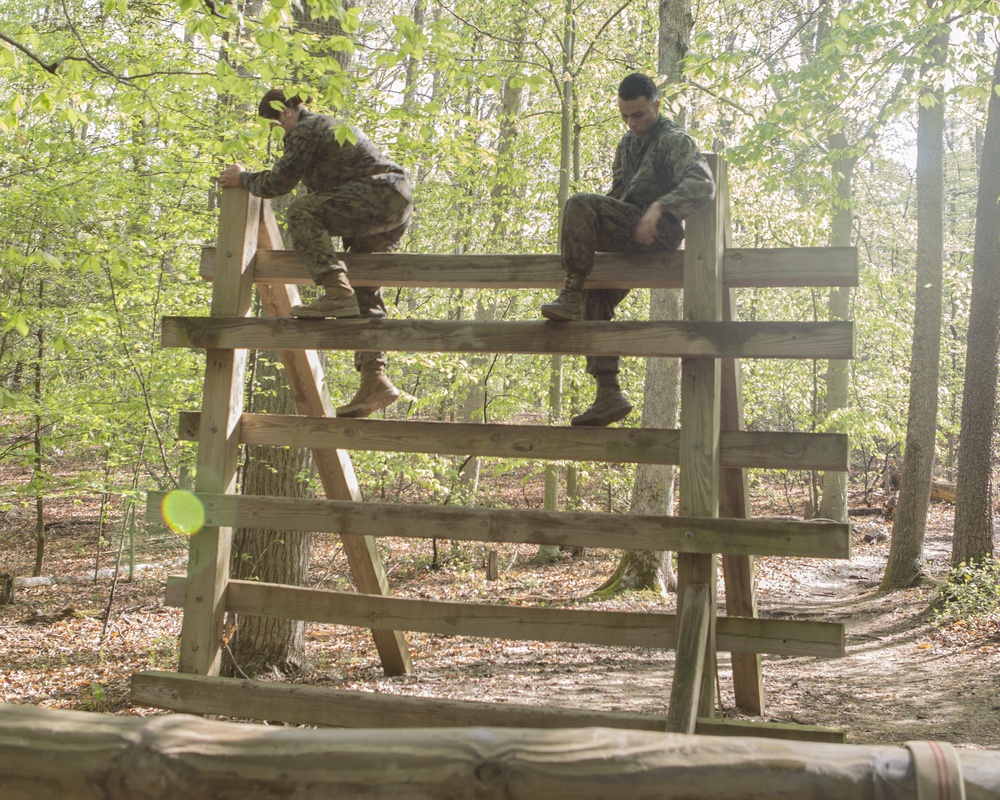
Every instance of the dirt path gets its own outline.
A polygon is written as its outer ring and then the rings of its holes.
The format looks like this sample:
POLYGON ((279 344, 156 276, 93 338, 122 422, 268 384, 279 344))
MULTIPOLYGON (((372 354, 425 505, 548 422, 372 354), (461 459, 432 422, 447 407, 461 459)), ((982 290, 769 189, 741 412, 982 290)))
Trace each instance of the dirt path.
MULTIPOLYGON (((846 629, 846 657, 839 659, 771 659, 766 664, 765 679, 772 688, 768 695, 772 718, 846 727, 852 743, 889 743, 915 739, 942 739, 965 747, 1000 749, 1000 630, 995 626, 979 635, 935 626, 928 611, 932 590, 923 588, 879 596, 877 592, 890 544, 866 545, 855 539, 855 553, 849 562, 785 562, 783 572, 794 566, 793 575, 784 577, 787 601, 779 604, 772 593, 763 593, 762 613, 774 613, 778 607, 791 612, 795 618, 844 622, 846 629)), ((951 544, 951 514, 938 509, 931 518, 925 542, 925 557, 930 575, 941 579, 947 575, 951 544)))
MULTIPOLYGON (((758 564, 758 597, 762 615, 835 621, 846 624, 847 657, 838 659, 764 657, 767 720, 846 727, 850 743, 890 743, 926 738, 945 740, 964 747, 1000 749, 1000 625, 939 630, 928 615, 930 588, 879 596, 875 592, 890 546, 862 542, 862 532, 879 528, 879 523, 859 523, 850 562, 762 558, 758 564)), ((134 581, 117 584, 109 624, 103 622, 112 583, 63 581, 19 589, 16 604, 0 608, 0 700, 126 714, 157 713, 155 709, 130 708, 127 697, 129 675, 145 669, 175 669, 180 612, 162 607, 165 576, 184 571, 175 561, 184 551, 159 545, 141 559, 176 563, 138 573, 134 581), (49 624, 29 624, 30 617, 71 607, 74 612, 49 624)), ((315 625, 307 626, 307 654, 316 670, 303 683, 393 693, 665 714, 672 671, 672 653, 531 642, 497 641, 408 634, 416 671, 410 677, 384 678, 367 631, 315 625)), ((380 541, 395 594, 479 602, 575 604, 611 573, 618 555, 596 550, 545 568, 527 566, 532 547, 503 549, 499 581, 485 581, 481 546, 457 548, 439 541, 440 568, 430 567, 430 543, 410 540, 380 541)), ((94 564, 94 533, 76 530, 51 538, 48 563, 51 576, 86 575, 113 565, 111 552, 94 564)), ((941 577, 947 573, 951 525, 949 510, 935 506, 928 531, 926 552, 930 574, 941 577)), ((316 586, 349 586, 345 559, 338 542, 316 542, 313 561, 316 586)), ((631 595, 584 607, 609 609, 670 611, 672 604, 652 595, 631 595)), ((22 560, 31 533, 10 526, 0 529, 0 573, 14 553, 22 560)), ((727 654, 720 654, 721 714, 735 717, 727 654)))

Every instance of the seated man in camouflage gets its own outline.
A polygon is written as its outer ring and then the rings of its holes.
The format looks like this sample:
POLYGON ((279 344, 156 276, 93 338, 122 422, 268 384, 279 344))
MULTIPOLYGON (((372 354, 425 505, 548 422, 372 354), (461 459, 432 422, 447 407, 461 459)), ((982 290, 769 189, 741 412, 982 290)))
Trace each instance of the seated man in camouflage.
MULTIPOLYGON (((568 200, 563 216, 561 250, 563 267, 566 273, 565 286, 556 300, 541 307, 541 314, 550 321, 609 320, 628 290, 584 288, 587 276, 591 273, 596 251, 647 252, 677 249, 683 238, 682 220, 695 208, 714 197, 715 185, 710 169, 691 137, 677 125, 659 115, 658 91, 650 77, 634 72, 621 81, 618 92, 618 107, 628 130, 618 145, 613 164, 613 183, 608 195, 578 193, 568 200)), ((572 425, 605 426, 625 418, 633 408, 618 385, 619 357, 587 357, 587 371, 597 383, 596 399, 588 409, 571 420, 572 425)))
MULTIPOLYGON (((351 288, 345 263, 339 259, 330 236, 341 236, 346 250, 353 252, 386 252, 396 249, 412 216, 412 186, 404 169, 389 159, 356 127, 350 126, 352 140, 338 141, 337 132, 348 124, 336 118, 311 112, 299 97, 286 98, 281 89, 273 89, 265 94, 258 107, 259 116, 273 120, 285 131, 283 154, 268 171, 246 172, 238 165, 228 166, 219 177, 220 187, 243 187, 258 197, 271 198, 291 192, 301 182, 310 192, 297 195, 287 210, 286 221, 296 249, 315 283, 325 291, 316 301, 291 308, 293 317, 320 318, 385 317, 386 309, 380 288, 351 288)), ((387 358, 384 352, 357 352, 354 365, 361 375, 361 384, 353 400, 336 410, 338 417, 365 417, 395 401, 400 394, 385 374, 387 358)))

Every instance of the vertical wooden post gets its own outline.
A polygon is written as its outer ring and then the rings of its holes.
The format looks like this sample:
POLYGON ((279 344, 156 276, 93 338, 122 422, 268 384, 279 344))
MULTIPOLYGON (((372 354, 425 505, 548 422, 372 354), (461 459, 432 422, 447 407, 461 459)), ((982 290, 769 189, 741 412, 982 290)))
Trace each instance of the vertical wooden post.
MULTIPOLYGON (((232 527, 206 527, 191 536, 178 671, 210 676, 218 675, 221 663, 222 639, 232 537, 232 527)), ((239 445, 239 423, 241 419, 247 351, 209 349, 206 354, 206 366, 195 490, 200 493, 231 493, 235 490, 239 445)), ((245 317, 250 309, 252 293, 252 260, 256 251, 260 201, 242 189, 225 189, 222 195, 216 269, 211 307, 211 316, 245 317)))
MULTIPOLYGON (((754 557, 750 555, 723 555, 722 563, 726 596, 727 615, 734 617, 757 617, 754 569, 754 557)), ((759 715, 764 714, 764 692, 760 654, 752 652, 735 652, 730 654, 733 680, 735 703, 741 709, 759 715)), ((723 357, 721 364, 720 426, 723 431, 742 430, 744 426, 740 359, 723 357)), ((719 516, 731 518, 748 518, 750 508, 745 468, 731 468, 720 470, 720 499, 719 516)), ((723 198, 722 234, 725 248, 733 246, 728 192, 723 198)), ((734 322, 737 318, 735 291, 731 289, 723 292, 722 319, 734 322)))
MULTIPOLYGON (((757 617, 754 575, 754 557, 750 555, 723 555, 722 562, 726 596, 727 615, 734 617, 757 617)), ((736 706, 760 716, 764 710, 764 695, 760 654, 752 652, 736 652, 730 653, 736 706)), ((739 359, 725 358, 721 360, 722 367, 721 430, 742 430, 743 424, 739 359)), ((720 516, 731 518, 748 518, 749 504, 745 469, 732 467, 720 470, 720 516)), ((730 289, 724 300, 724 319, 734 320, 734 300, 730 289)))
MULTIPOLYGON (((679 641, 668 719, 676 732, 694 732, 694 716, 713 716, 715 712, 715 677, 716 555, 683 553, 678 556, 679 641), (687 620, 689 624, 698 623, 706 612, 708 617, 703 660, 697 657, 701 647, 682 654, 679 643, 689 640, 687 631, 681 630, 687 620), (705 604, 707 609, 688 610, 684 607, 691 602, 705 604), (700 681, 700 687, 692 692, 689 685, 700 681)), ((720 368, 718 359, 686 358, 682 360, 680 432, 680 516, 713 517, 718 516, 719 492, 720 368)), ((712 157, 711 162, 717 185, 716 197, 687 219, 684 256, 684 318, 689 321, 717 321, 721 319, 724 242, 722 234, 724 199, 727 191, 724 161, 712 157)))
MULTIPOLYGON (((336 416, 335 409, 326 388, 323 367, 316 351, 295 350, 279 352, 300 414, 311 416, 336 416)), ((387 578, 373 536, 344 535, 342 539, 353 579, 360 593, 390 595, 387 578)), ((361 501, 361 495, 349 454, 345 451, 332 449, 313 449, 313 456, 327 497, 332 499, 361 501)), ((407 674, 413 670, 405 639, 400 631, 372 630, 373 636, 385 673, 391 676, 407 674)), ((257 289, 266 315, 277 317, 290 317, 290 307, 300 302, 297 286, 260 284, 257 289)), ((259 244, 260 248, 283 249, 283 242, 270 203, 262 205, 259 244)))

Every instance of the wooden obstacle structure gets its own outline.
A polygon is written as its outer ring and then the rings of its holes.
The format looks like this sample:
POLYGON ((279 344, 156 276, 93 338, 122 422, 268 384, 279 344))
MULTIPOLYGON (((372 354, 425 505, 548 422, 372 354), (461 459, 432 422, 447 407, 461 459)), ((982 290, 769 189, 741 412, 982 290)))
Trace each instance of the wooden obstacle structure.
MULTIPOLYGON (((730 247, 726 163, 713 159, 718 196, 687 220, 685 250, 651 255, 599 254, 588 287, 684 287, 684 320, 642 322, 467 322, 412 320, 301 320, 288 317, 307 272, 294 253, 281 251, 281 237, 269 205, 239 189, 224 190, 218 246, 203 257, 203 273, 214 280, 210 317, 164 319, 163 345, 206 350, 206 372, 202 411, 182 417, 182 432, 199 443, 196 493, 205 510, 205 527, 192 537, 187 577, 169 582, 166 601, 184 607, 178 674, 151 672, 133 676, 132 701, 179 711, 338 726, 434 725, 593 726, 841 740, 842 731, 804 726, 735 725, 716 717, 716 651, 730 651, 737 705, 759 715, 765 708, 759 654, 842 656, 843 628, 840 624, 757 618, 753 574, 754 555, 848 558, 850 526, 837 523, 748 519, 746 467, 844 471, 849 462, 845 435, 741 431, 739 358, 849 359, 854 355, 851 322, 741 322, 734 320, 733 290, 740 287, 852 286, 858 281, 854 248, 739 249, 730 247), (676 650, 667 714, 640 715, 389 697, 218 678, 227 612, 370 628, 386 675, 402 675, 413 669, 402 631, 676 650), (336 419, 315 351, 324 349, 426 352, 537 353, 680 357, 682 366, 680 430, 467 424, 336 419), (678 552, 678 611, 677 615, 468 604, 392 597, 375 544, 378 535, 678 552), (676 464, 680 467, 680 515, 676 517, 438 507, 362 502, 348 450, 378 450, 541 459, 676 464), (232 530, 241 527, 340 534, 358 592, 339 592, 235 580, 229 574, 232 530), (245 444, 311 447, 327 500, 238 495, 235 481, 239 448, 245 444), (242 393, 249 349, 279 350, 300 416, 245 414, 242 393), (716 613, 716 573, 720 553, 726 585, 726 615, 716 613), (267 318, 248 318, 255 283, 267 318)), ((558 288, 564 279, 558 256, 448 256, 368 254, 349 257, 352 284, 385 286, 558 288)), ((163 493, 150 493, 147 518, 162 521, 163 493)))

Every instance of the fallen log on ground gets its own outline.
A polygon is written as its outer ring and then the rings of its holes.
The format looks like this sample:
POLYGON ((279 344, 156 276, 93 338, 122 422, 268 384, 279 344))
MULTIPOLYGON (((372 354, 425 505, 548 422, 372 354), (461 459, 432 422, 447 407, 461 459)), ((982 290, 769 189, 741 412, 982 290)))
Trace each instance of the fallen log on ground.
MULTIPOLYGON (((0 704, 0 796, 7 800, 139 800, 182 797, 186 800, 277 798, 288 800, 330 798, 523 800, 570 797, 586 800, 605 798, 760 800, 782 798, 837 800, 898 800, 946 795, 917 793, 917 765, 930 767, 930 774, 964 773, 965 795, 969 800, 1000 799, 1000 752, 958 750, 934 742, 912 750, 899 746, 841 745, 590 728, 552 730, 471 728, 348 730, 285 728, 212 721, 185 715, 132 718, 0 704)), ((952 785, 947 796, 957 800, 962 794, 952 785)))

